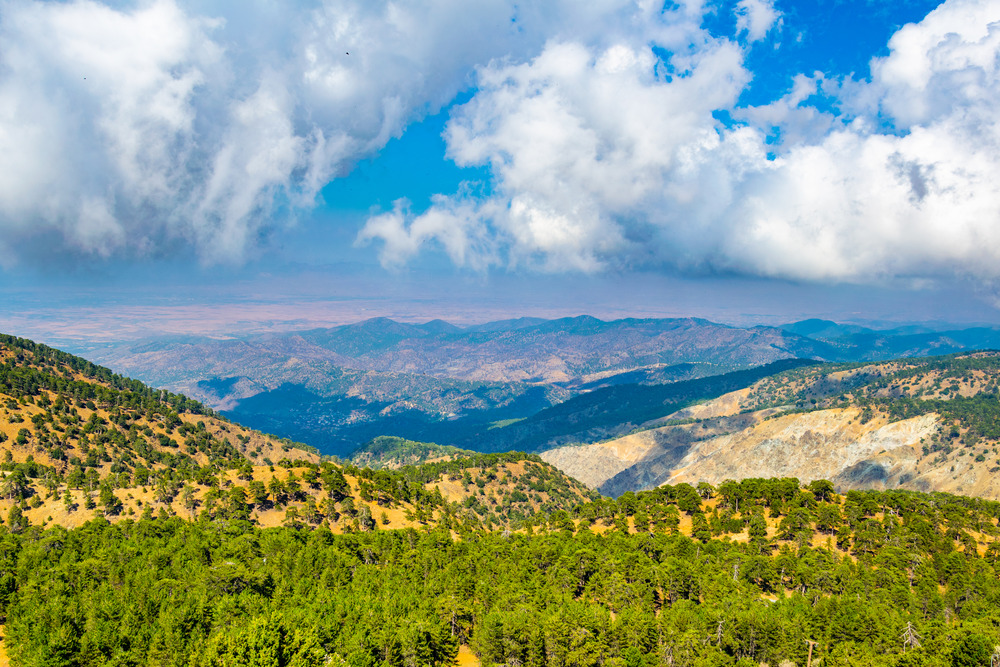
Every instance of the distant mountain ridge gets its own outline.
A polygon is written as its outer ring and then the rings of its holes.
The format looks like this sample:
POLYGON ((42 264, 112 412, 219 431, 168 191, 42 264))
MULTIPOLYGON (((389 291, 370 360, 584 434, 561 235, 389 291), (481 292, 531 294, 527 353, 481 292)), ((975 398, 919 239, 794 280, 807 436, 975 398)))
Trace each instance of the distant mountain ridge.
POLYGON ((1000 349, 1000 329, 984 327, 936 331, 920 327, 909 326, 886 330, 877 330, 855 325, 845 325, 825 320, 812 319, 781 326, 783 330, 829 344, 835 351, 829 361, 881 361, 895 358, 938 355, 977 349, 1000 349))
POLYGON ((139 341, 85 352, 87 358, 151 384, 194 397, 244 423, 312 444, 325 452, 344 455, 379 434, 465 446, 469 437, 486 432, 486 449, 502 448, 491 428, 494 423, 526 419, 576 396, 611 386, 671 384, 797 358, 824 361, 876 360, 1000 347, 1000 330, 985 328, 938 332, 910 328, 886 331, 810 319, 778 327, 760 326, 739 328, 696 318, 601 320, 587 315, 549 320, 521 318, 464 327, 437 320, 415 325, 381 317, 338 327, 217 340, 199 337, 139 341))
POLYGON ((744 367, 791 357, 826 357, 834 352, 828 345, 772 327, 735 328, 695 318, 673 319, 626 319, 607 322, 586 315, 538 322, 517 320, 461 329, 439 321, 413 325, 380 318, 340 327, 299 332, 299 338, 325 351, 342 366, 369 371, 425 374, 441 378, 505 382, 561 382, 595 373, 688 362, 711 363, 726 367, 744 367))

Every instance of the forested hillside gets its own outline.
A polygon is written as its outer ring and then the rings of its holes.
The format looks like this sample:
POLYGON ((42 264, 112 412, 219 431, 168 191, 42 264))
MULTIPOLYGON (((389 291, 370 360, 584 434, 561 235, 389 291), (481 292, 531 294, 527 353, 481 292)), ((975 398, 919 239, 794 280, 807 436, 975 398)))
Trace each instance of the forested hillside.
POLYGON ((627 433, 670 414, 677 409, 696 402, 712 399, 737 389, 746 387, 765 377, 817 363, 799 359, 786 359, 746 370, 731 372, 708 377, 649 386, 629 383, 596 389, 541 411, 525 419, 487 429, 458 441, 467 446, 485 447, 487 451, 501 451, 508 448, 529 451, 543 451, 560 444, 596 442, 627 433))
POLYGON ((414 441, 392 436, 380 436, 362 445, 351 454, 348 460, 355 465, 377 469, 396 469, 409 465, 418 465, 428 462, 442 461, 471 456, 475 456, 476 452, 445 445, 414 441))
POLYGON ((113 524, 99 518, 76 530, 29 528, 17 534, 0 528, 0 557, 5 572, 0 590, 10 653, 18 665, 112 664, 437 666, 451 664, 462 644, 486 665, 570 666, 575 665, 806 665, 811 649, 813 665, 988 665, 1000 641, 1000 556, 996 503, 946 495, 903 492, 854 492, 837 497, 829 483, 800 484, 786 479, 728 483, 719 487, 680 485, 541 515, 517 531, 424 528, 335 535, 322 527, 312 532, 293 527, 259 529, 244 521, 186 522, 176 518, 150 518, 113 524))

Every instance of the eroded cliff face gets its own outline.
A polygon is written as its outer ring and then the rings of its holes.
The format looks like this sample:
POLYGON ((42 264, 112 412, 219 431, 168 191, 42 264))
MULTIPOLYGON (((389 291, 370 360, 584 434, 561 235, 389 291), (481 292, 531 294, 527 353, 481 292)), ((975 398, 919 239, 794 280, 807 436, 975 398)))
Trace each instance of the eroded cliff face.
POLYGON ((830 479, 841 490, 856 488, 936 490, 1000 499, 1000 475, 989 470, 996 467, 996 451, 978 462, 973 452, 961 451, 924 455, 924 446, 943 426, 940 416, 933 413, 893 422, 878 414, 867 420, 858 407, 839 408, 784 414, 778 409, 742 413, 748 393, 744 392, 734 392, 710 402, 674 413, 670 419, 696 421, 639 432, 603 443, 559 448, 544 452, 541 458, 603 493, 613 495, 650 488, 665 484, 708 482, 716 485, 724 480, 754 477, 796 477, 801 480, 830 479))
MULTIPOLYGON (((775 412, 771 410, 745 414, 738 414, 738 403, 731 394, 718 399, 721 405, 713 409, 705 407, 703 413, 713 415, 695 422, 650 429, 600 443, 556 448, 541 453, 543 459, 595 489, 614 495, 627 491, 653 487, 663 483, 699 443, 746 429, 775 412)), ((670 416, 674 419, 692 419, 687 409, 670 416)), ((744 392, 732 392, 735 396, 744 392)))
POLYGON ((802 479, 828 479, 838 481, 845 487, 852 488, 857 485, 870 486, 913 472, 921 451, 920 441, 935 432, 939 428, 937 415, 930 414, 892 423, 877 419, 861 424, 861 411, 855 408, 822 410, 808 413, 785 415, 761 421, 741 431, 700 441, 692 448, 673 470, 666 482, 674 483, 706 480, 712 483, 745 477, 798 477, 802 479))

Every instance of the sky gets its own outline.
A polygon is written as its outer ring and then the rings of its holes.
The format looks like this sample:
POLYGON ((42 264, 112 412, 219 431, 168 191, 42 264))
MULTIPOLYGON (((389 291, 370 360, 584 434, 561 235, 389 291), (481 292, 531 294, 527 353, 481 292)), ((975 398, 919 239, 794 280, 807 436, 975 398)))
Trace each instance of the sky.
POLYGON ((813 317, 888 326, 901 323, 1000 324, 1000 3, 969 0, 927 1, 625 0, 518 2, 502 0, 243 2, 162 0, 126 2, 0 0, 0 330, 49 342, 118 340, 158 334, 249 332, 339 324, 376 316, 469 323, 520 316, 701 317, 739 325, 788 322, 813 317))

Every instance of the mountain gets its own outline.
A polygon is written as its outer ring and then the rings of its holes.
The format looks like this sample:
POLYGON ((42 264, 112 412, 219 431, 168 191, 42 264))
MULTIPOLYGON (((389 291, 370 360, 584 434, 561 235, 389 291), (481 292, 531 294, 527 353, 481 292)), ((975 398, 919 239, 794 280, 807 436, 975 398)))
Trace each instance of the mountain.
POLYGON ((618 384, 657 384, 694 379, 790 358, 826 358, 832 347, 771 327, 741 329, 695 319, 602 321, 590 316, 551 320, 522 319, 461 329, 439 321, 417 325, 379 318, 341 327, 223 340, 200 338, 142 341, 86 351, 88 358, 155 385, 196 397, 241 423, 304 441, 327 453, 344 456, 379 434, 461 446, 498 424, 529 417, 582 393, 618 384))
POLYGON ((408 440, 391 436, 380 436, 363 445, 350 454, 349 461, 354 465, 374 469, 398 469, 405 466, 411 466, 442 461, 451 461, 476 455, 476 452, 449 446, 408 440))
MULTIPOLYGON (((200 338, 143 341, 89 350, 87 356, 121 371, 165 386, 200 379, 246 376, 253 381, 263 370, 284 367, 296 372, 312 363, 370 372, 425 375, 440 379, 508 383, 550 383, 653 366, 686 363, 714 364, 723 368, 745 367, 787 358, 827 358, 833 351, 828 345, 772 327, 736 328, 696 319, 627 319, 608 322, 583 316, 536 322, 532 319, 516 325, 484 325, 462 329, 439 322, 416 325, 379 318, 334 328, 220 340, 200 338)), ((282 383, 265 374, 262 383, 272 388, 282 383)), ((286 372, 286 381, 296 377, 286 372)))
POLYGON ((372 457, 394 451, 396 465, 405 450, 409 463, 427 463, 391 472, 326 461, 307 446, 257 432, 223 418, 197 401, 150 387, 63 352, 22 339, 0 335, 0 512, 12 530, 21 531, 32 525, 77 526, 98 516, 113 522, 155 515, 210 520, 249 521, 258 525, 324 525, 337 532, 374 529, 376 520, 384 527, 404 527, 444 521, 451 527, 520 523, 537 512, 568 508, 593 496, 592 492, 534 456, 518 453, 483 456, 448 448, 446 457, 425 455, 444 449, 412 443, 376 441, 368 450, 372 457))
POLYGON ((826 360, 865 360, 872 361, 906 357, 940 355, 971 350, 1000 348, 1000 329, 985 327, 974 327, 963 329, 933 330, 922 327, 907 326, 885 330, 875 330, 854 325, 845 325, 825 320, 811 319, 781 326, 785 331, 828 344, 836 351, 826 360))
POLYGON ((826 340, 837 339, 855 334, 874 333, 874 330, 856 325, 844 325, 832 321, 819 319, 809 319, 783 325, 779 328, 794 334, 820 340, 826 340))
POLYGON ((787 476, 803 479, 829 479, 842 489, 861 488, 931 490, 1000 498, 1000 396, 1000 352, 984 352, 866 364, 826 364, 803 367, 766 377, 742 389, 672 413, 664 425, 598 443, 556 448, 542 453, 544 459, 605 494, 616 495, 668 483, 704 481, 717 484, 728 478, 787 476))
POLYGON ((587 315, 550 320, 521 318, 462 328, 439 320, 414 325, 381 317, 338 327, 237 338, 172 337, 90 349, 86 353, 92 360, 159 387, 196 398, 235 421, 312 445, 324 453, 347 456, 362 444, 383 435, 480 451, 539 450, 558 444, 589 443, 624 434, 655 416, 623 415, 618 424, 569 425, 576 417, 559 415, 602 398, 630 404, 649 387, 688 382, 790 359, 848 362, 931 355, 1000 346, 1000 331, 986 328, 936 331, 915 327, 880 330, 822 320, 807 320, 776 327, 731 327, 694 318, 601 320, 587 315))
POLYGON ((81 463, 108 473, 132 471, 138 466, 192 469, 199 467, 244 464, 267 465, 284 457, 318 462, 319 458, 314 449, 272 436, 263 435, 229 422, 202 404, 184 396, 152 388, 83 359, 27 340, 0 335, 0 441, 13 458, 7 461, 31 460, 64 471, 81 463))

